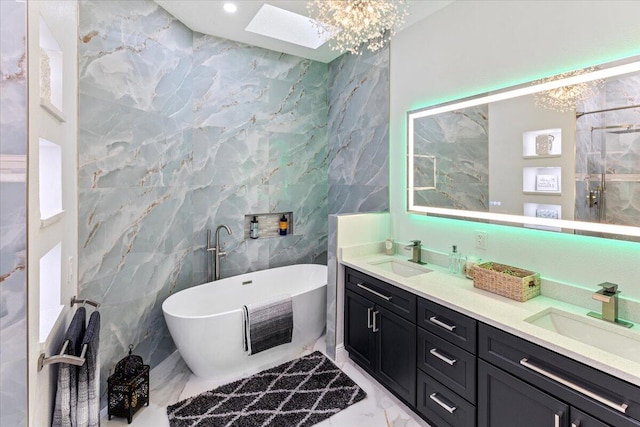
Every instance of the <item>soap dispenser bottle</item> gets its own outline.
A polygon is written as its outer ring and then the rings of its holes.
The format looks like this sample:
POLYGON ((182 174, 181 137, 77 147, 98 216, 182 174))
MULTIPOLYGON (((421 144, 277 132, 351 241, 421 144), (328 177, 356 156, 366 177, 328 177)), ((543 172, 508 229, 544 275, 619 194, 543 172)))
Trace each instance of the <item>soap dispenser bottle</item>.
POLYGON ((452 248, 451 252, 449 254, 449 269, 450 273, 457 274, 461 272, 460 264, 461 260, 461 256, 459 251, 458 253, 457 245, 453 245, 452 248))
POLYGON ((279 235, 284 236, 288 235, 287 234, 288 228, 288 221, 285 215, 283 214, 279 222, 279 235))
POLYGON ((253 216, 253 220, 250 223, 250 238, 253 239, 258 239, 259 237, 259 224, 257 218, 257 216, 253 216))

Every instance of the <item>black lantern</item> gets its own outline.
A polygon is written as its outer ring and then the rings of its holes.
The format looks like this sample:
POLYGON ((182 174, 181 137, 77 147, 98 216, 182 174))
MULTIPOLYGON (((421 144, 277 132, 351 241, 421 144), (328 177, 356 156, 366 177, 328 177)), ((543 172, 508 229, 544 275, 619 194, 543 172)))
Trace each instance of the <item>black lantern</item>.
POLYGON ((141 357, 136 355, 132 355, 133 345, 129 345, 129 355, 118 362, 115 367, 115 373, 108 378, 108 417, 110 421, 112 416, 127 417, 129 425, 132 421, 133 415, 143 406, 149 406, 149 365, 144 365, 141 357))

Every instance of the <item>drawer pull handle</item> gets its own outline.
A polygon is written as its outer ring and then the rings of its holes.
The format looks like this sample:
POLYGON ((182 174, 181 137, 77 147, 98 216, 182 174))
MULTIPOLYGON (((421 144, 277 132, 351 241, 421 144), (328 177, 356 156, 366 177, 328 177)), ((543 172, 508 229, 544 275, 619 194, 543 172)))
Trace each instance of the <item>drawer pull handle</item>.
POLYGON ((453 414, 454 412, 457 408, 454 406, 450 406, 445 403, 437 397, 437 393, 434 393, 430 394, 429 398, 435 402, 441 407, 450 413, 453 414))
POLYGON ((438 352, 437 348, 433 348, 428 352, 434 356, 446 363, 452 366, 458 361, 455 359, 451 359, 445 356, 438 352))
POLYGON ((554 427, 560 427, 560 415, 558 414, 554 414, 554 427))
POLYGON ((373 319, 372 332, 378 332, 379 330, 377 323, 377 316, 379 313, 377 310, 375 311, 373 311, 373 319))
POLYGON ((580 425, 580 421, 575 421, 571 423, 571 427, 579 427, 580 425))
POLYGON ((626 413, 628 407, 627 403, 619 404, 608 399, 578 385, 569 380, 556 375, 528 361, 527 357, 520 360, 520 364, 531 370, 532 370, 571 389, 595 400, 622 413, 626 413))
POLYGON ((372 312, 373 308, 369 307, 367 309, 368 320, 367 318, 367 327, 368 329, 372 329, 373 325, 372 320, 372 312))
POLYGON ((377 296, 386 300, 387 301, 391 301, 392 297, 384 295, 380 293, 365 286, 361 283, 359 283, 355 285, 377 296))
POLYGON ((456 328, 456 326, 454 325, 450 325, 446 323, 439 320, 436 316, 432 316, 429 320, 433 323, 441 327, 450 331, 454 331, 456 328))

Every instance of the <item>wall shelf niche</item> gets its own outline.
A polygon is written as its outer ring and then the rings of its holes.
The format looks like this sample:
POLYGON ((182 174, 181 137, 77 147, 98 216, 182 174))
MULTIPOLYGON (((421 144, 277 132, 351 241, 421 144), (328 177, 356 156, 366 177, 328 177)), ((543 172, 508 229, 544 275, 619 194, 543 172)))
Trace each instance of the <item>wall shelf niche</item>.
POLYGON ((268 238, 285 237, 293 234, 293 212, 277 212, 275 213, 264 213, 248 214, 244 216, 244 240, 258 240, 268 238), (250 225, 255 215, 259 225, 259 235, 258 239, 252 239, 250 236, 250 225), (288 227, 286 236, 280 235, 279 232, 279 227, 280 219, 284 215, 287 220, 288 227))
POLYGON ((560 157, 562 154, 562 147, 561 128, 553 128, 551 129, 547 129, 528 131, 523 132, 522 136, 523 144, 523 159, 560 157))
POLYGON ((54 37, 50 29, 42 17, 40 17, 39 34, 40 58, 40 105, 57 120, 62 123, 66 121, 63 111, 63 53, 58 43, 54 37))
POLYGON ((62 206, 62 151, 61 146, 43 138, 39 138, 39 196, 40 210, 41 228, 46 227, 58 221, 63 217, 64 213, 62 206))
POLYGON ((40 308, 39 331, 39 341, 42 343, 46 342, 57 321, 64 306, 61 302, 62 264, 62 243, 59 242, 43 256, 40 259, 40 308))
POLYGON ((525 167, 523 170, 523 193, 528 194, 561 195, 561 167, 525 167))
MULTIPOLYGON (((531 203, 524 203, 523 208, 523 216, 551 219, 562 219, 562 206, 553 204, 531 203)), ((524 224, 524 227, 542 230, 561 232, 561 228, 552 226, 528 224, 524 224)))

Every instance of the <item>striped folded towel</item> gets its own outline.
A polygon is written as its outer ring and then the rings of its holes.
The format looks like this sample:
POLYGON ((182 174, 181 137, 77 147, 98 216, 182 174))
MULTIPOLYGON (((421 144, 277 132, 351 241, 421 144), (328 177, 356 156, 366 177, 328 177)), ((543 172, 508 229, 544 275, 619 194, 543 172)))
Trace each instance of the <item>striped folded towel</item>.
POLYGON ((247 305, 243 306, 243 342, 245 351, 252 355, 279 345, 288 343, 292 341, 293 324, 292 298, 288 295, 284 295, 261 303, 247 305))

